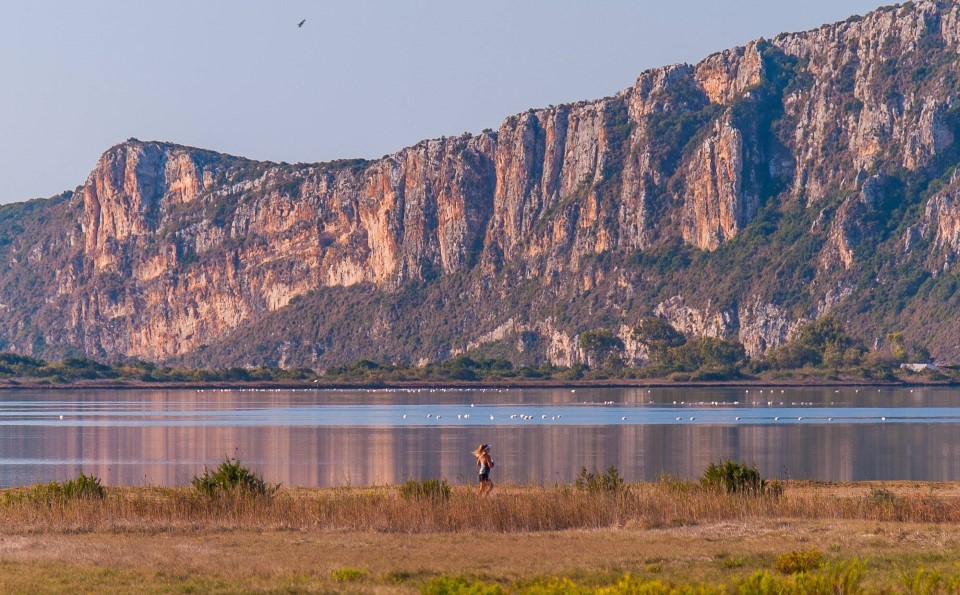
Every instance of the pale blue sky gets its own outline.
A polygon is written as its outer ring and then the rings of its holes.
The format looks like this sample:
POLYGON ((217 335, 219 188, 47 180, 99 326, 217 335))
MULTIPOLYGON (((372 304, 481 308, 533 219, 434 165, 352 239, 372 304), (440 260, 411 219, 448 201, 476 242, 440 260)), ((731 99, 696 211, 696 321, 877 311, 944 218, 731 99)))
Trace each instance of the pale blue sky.
POLYGON ((506 116, 534 107, 605 96, 630 86, 641 70, 672 63, 695 62, 713 52, 785 31, 804 30, 875 9, 878 0, 591 0, 372 1, 241 0, 0 0, 0 203, 49 196, 81 185, 103 151, 129 137, 169 141, 257 159, 294 162, 380 156, 427 138, 497 127, 506 116), (302 30, 295 23, 306 17, 302 30))

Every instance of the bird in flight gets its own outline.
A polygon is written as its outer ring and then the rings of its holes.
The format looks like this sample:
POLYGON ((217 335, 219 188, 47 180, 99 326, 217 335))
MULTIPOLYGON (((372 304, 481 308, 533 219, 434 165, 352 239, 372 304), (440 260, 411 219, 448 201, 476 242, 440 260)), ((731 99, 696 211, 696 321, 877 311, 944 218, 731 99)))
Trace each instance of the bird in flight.
POLYGON ((306 19, 303 19, 297 24, 298 28, 302 28, 302 27, 306 21, 306 19))

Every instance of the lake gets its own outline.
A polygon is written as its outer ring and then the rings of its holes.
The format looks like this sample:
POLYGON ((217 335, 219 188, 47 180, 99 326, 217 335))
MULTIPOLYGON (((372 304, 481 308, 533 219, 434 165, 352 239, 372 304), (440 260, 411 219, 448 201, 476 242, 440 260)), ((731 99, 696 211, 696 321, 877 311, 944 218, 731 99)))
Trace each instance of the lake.
POLYGON ((0 487, 69 479, 81 472, 98 476, 107 485, 187 485, 193 476, 232 456, 271 482, 292 486, 394 485, 412 478, 443 477, 454 483, 475 483, 477 470, 471 451, 481 442, 493 443, 494 481, 545 484, 573 482, 581 468, 601 471, 614 464, 625 479, 654 481, 665 472, 688 480, 697 477, 709 463, 729 459, 756 465, 765 477, 840 481, 859 480, 960 481, 960 391, 954 388, 738 388, 445 390, 108 390, 0 391, 0 487))

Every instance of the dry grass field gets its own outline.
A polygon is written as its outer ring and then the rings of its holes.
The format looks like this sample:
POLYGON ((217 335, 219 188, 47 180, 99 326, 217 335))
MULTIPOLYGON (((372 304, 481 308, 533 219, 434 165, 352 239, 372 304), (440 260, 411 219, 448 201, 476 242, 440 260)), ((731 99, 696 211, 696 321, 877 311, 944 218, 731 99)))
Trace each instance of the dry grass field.
POLYGON ((0 591, 7 592, 485 592, 679 592, 839 592, 874 592, 931 593, 960 591, 960 484, 904 483, 829 484, 788 481, 780 496, 729 494, 703 490, 689 483, 632 484, 615 492, 592 492, 571 487, 499 487, 489 499, 479 500, 468 487, 453 487, 448 498, 405 498, 397 487, 312 489, 282 489, 269 498, 237 497, 206 498, 189 488, 107 488, 104 499, 56 499, 31 487, 0 491, 0 591), (803 573, 791 574, 789 562, 798 563, 803 573))

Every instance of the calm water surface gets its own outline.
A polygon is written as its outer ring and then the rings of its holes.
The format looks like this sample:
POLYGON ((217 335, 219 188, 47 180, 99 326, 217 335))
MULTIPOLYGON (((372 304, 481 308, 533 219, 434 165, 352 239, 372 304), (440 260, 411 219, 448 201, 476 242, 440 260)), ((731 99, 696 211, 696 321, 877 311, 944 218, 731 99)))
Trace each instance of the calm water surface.
POLYGON ((82 472, 97 475, 108 485, 185 485, 195 475, 231 456, 260 472, 269 481, 298 486, 397 484, 412 478, 444 477, 455 483, 474 483, 476 470, 471 452, 480 442, 493 443, 494 479, 510 483, 571 483, 582 467, 598 471, 614 464, 627 480, 656 480, 663 472, 693 479, 708 465, 727 458, 757 465, 765 476, 830 480, 960 480, 960 393, 958 389, 695 389, 576 389, 368 391, 0 391, 0 487, 68 479, 82 472))

